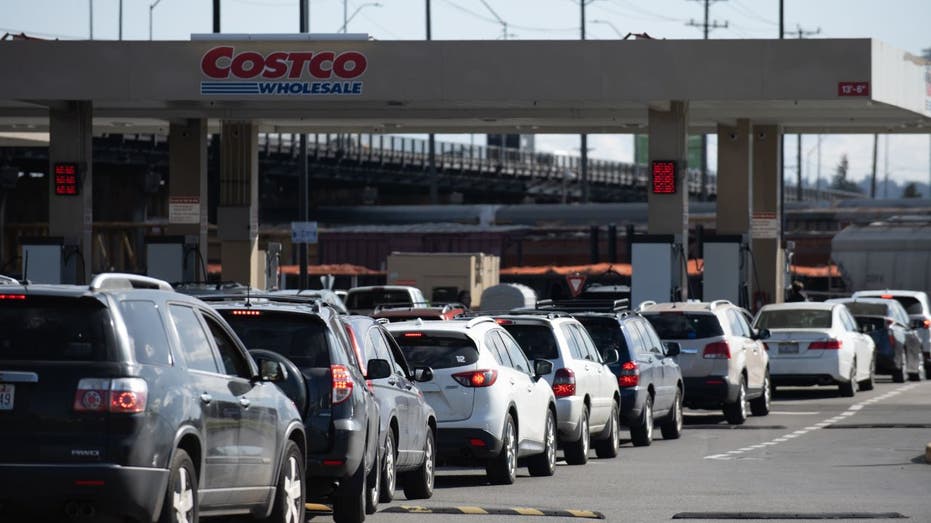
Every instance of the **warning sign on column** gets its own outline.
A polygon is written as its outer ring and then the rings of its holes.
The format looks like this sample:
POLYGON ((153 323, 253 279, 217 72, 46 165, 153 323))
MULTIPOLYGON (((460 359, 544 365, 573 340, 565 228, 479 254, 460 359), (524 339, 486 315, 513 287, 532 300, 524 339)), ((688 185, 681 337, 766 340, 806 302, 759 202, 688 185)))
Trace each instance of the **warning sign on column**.
POLYGON ((779 235, 779 221, 775 212, 753 212, 751 222, 751 237, 754 239, 776 239, 779 235))
POLYGON ((200 223, 200 202, 199 197, 169 197, 169 223, 174 224, 196 224, 200 223))

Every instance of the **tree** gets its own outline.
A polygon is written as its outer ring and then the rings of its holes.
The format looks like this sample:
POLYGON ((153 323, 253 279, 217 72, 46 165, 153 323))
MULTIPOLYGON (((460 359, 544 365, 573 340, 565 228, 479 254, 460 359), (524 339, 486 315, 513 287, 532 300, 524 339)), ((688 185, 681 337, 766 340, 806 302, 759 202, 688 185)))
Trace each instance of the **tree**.
POLYGON ((862 189, 854 182, 847 179, 849 167, 848 155, 844 154, 841 159, 836 169, 836 172, 832 180, 831 188, 836 190, 862 193, 862 189))
POLYGON ((923 194, 919 192, 917 184, 915 182, 911 182, 906 185, 903 191, 902 196, 904 198, 921 198, 923 194))

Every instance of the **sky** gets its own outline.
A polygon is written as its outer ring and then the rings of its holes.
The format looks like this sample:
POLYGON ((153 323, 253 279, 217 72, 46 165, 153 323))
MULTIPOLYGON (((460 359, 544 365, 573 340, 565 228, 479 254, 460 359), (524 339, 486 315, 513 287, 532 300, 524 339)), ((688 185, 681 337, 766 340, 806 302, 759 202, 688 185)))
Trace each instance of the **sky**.
MULTIPOLYGON (((348 33, 366 33, 379 40, 424 40, 426 33, 425 2, 431 1, 432 37, 438 40, 532 39, 578 39, 581 33, 579 0, 310 0, 310 33, 339 33, 346 17, 348 33)), ((149 39, 150 12, 154 40, 188 40, 191 34, 212 31, 212 0, 0 0, 0 32, 21 32, 46 38, 87 39, 91 33, 90 12, 93 5, 93 38, 116 40, 119 36, 119 5, 123 6, 123 39, 149 39)), ((805 38, 875 38, 917 55, 931 46, 931 0, 783 0, 786 38, 797 38, 800 29, 805 38)), ((586 0, 586 30, 588 39, 615 39, 621 34, 645 32, 656 38, 691 39, 702 38, 702 29, 688 24, 703 21, 703 0, 586 0)), ((778 38, 779 0, 712 0, 709 19, 718 23, 708 36, 715 39, 778 38)), ((221 30, 236 33, 285 33, 298 31, 298 0, 221 0, 221 30)), ((928 182, 931 175, 931 138, 927 135, 895 135, 880 138, 878 168, 881 176, 887 164, 891 180, 928 182)), ((820 141, 821 177, 830 178, 843 153, 849 156, 850 177, 857 181, 869 175, 872 165, 872 135, 823 135, 820 141)), ((631 135, 589 135, 590 158, 631 161, 634 155, 631 135)), ((579 153, 578 135, 540 135, 536 137, 537 150, 579 153)), ((813 182, 818 169, 818 137, 811 135, 803 136, 802 167, 804 178, 813 182)), ((794 180, 796 162, 796 136, 786 138, 785 167, 794 180)), ((709 136, 709 165, 714 170, 716 163, 716 143, 714 135, 709 136)), ((469 142, 474 137, 441 135, 440 140, 469 142)), ((479 135, 475 143, 484 143, 479 135)))

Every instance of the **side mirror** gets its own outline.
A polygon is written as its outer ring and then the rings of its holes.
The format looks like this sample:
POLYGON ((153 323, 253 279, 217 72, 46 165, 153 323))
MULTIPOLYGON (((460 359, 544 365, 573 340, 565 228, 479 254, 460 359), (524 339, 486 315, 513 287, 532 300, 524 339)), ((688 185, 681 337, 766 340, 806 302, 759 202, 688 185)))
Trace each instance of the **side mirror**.
POLYGON ((259 368, 259 377, 261 381, 268 382, 281 382, 287 380, 287 370, 277 361, 267 359, 259 358, 256 362, 259 368))
POLYGON ((534 360, 534 366, 535 378, 539 378, 548 374, 552 373, 553 369, 553 365, 550 361, 543 359, 534 360))
POLYGON ((771 336, 769 329, 763 328, 758 330, 755 339, 760 340, 765 340, 770 338, 771 336))
POLYGON ((679 355, 681 352, 681 345, 677 342, 664 342, 666 349, 666 353, 667 357, 671 357, 679 355))
POLYGON ((417 382, 428 382, 434 379, 434 374, 432 368, 428 367, 418 368, 413 369, 413 374, 412 379, 417 382))
POLYGON ((607 365, 619 362, 619 352, 615 349, 609 349, 604 352, 603 357, 603 363, 607 365))
POLYGON ((372 359, 368 361, 366 378, 372 380, 387 378, 392 375, 392 369, 390 363, 384 359, 372 359))

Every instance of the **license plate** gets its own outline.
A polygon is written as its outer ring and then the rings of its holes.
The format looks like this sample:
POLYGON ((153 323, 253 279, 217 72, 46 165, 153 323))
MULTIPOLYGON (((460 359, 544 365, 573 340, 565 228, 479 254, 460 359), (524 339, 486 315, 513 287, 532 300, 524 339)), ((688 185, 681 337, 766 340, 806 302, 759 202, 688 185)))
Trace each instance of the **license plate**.
POLYGON ((0 410, 12 410, 14 405, 14 398, 15 386, 11 384, 0 384, 0 410))
POLYGON ((779 354, 799 354, 799 345, 796 343, 779 343, 779 354))

